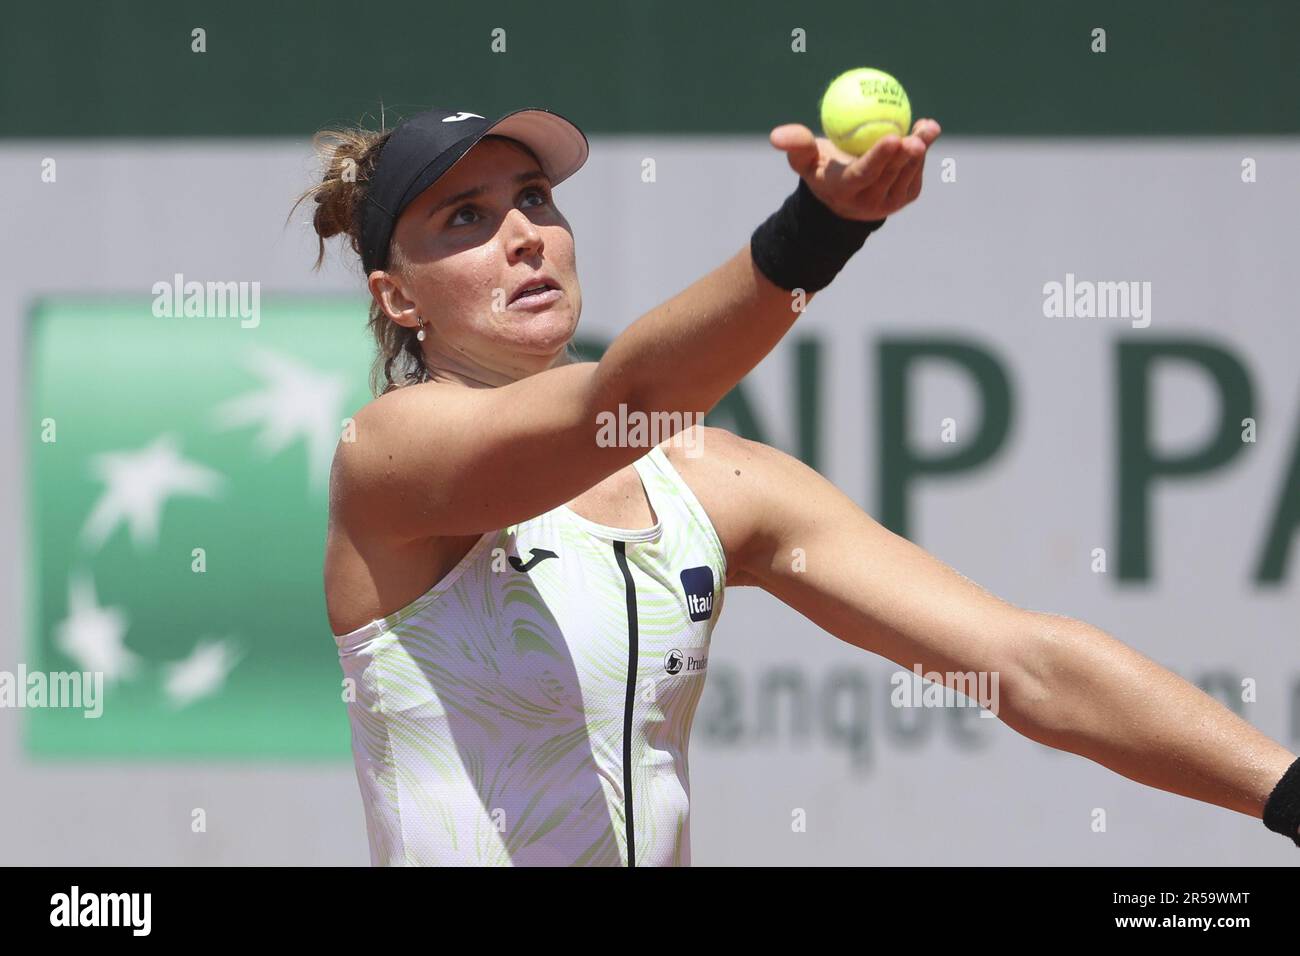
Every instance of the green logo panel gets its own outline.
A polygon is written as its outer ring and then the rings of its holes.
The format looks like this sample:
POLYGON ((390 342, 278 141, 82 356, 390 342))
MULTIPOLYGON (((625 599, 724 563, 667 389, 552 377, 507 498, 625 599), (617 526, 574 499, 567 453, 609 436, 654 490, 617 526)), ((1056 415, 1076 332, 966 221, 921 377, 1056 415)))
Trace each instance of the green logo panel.
POLYGON ((153 300, 145 298, 51 298, 36 303, 31 314, 24 390, 28 480, 25 505, 27 549, 26 671, 102 673, 102 715, 88 718, 86 708, 29 706, 23 710, 24 748, 37 758, 132 757, 345 758, 349 744, 340 668, 325 612, 322 577, 329 467, 344 421, 370 399, 366 380, 375 347, 365 328, 367 302, 351 298, 267 298, 255 323, 237 318, 156 318, 153 300))

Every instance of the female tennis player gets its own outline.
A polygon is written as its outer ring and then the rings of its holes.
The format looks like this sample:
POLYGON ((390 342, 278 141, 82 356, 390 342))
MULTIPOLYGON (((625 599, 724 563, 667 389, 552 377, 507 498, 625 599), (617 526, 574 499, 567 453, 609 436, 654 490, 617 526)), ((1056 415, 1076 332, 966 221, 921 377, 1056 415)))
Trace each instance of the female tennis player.
POLYGON ((355 415, 355 438, 339 443, 332 468, 325 597, 351 699, 348 712, 373 864, 668 865, 689 863, 688 740, 726 587, 759 586, 844 641, 924 672, 998 674, 1000 719, 1031 740, 1088 757, 1136 781, 1257 817, 1300 844, 1300 761, 1194 686, 1085 622, 1010 606, 876 522, 817 472, 780 451, 698 423, 655 444, 607 440, 610 416, 640 414, 682 427, 709 410, 775 346, 800 315, 794 303, 828 285, 872 231, 919 196, 925 154, 941 130, 931 118, 853 158, 798 124, 778 126, 769 136, 799 178, 793 191, 732 258, 626 328, 598 362, 577 362, 568 350, 582 311, 574 237, 551 192, 588 158, 588 141, 577 127, 553 111, 526 108, 495 118, 435 108, 382 133, 332 130, 317 136, 326 160, 323 181, 310 190, 322 261, 325 238, 346 234, 367 276, 378 355, 372 375, 373 400, 355 415))

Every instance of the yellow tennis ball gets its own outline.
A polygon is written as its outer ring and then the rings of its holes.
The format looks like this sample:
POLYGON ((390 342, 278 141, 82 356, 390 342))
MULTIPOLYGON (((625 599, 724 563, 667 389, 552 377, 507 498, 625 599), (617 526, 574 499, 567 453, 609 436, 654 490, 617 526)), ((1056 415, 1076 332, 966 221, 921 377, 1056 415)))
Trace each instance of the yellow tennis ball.
POLYGON ((825 134, 837 147, 853 155, 863 155, 881 138, 890 132, 905 137, 911 128, 911 107, 905 90, 893 76, 873 68, 857 68, 842 73, 829 84, 822 98, 820 108, 822 126, 825 134))

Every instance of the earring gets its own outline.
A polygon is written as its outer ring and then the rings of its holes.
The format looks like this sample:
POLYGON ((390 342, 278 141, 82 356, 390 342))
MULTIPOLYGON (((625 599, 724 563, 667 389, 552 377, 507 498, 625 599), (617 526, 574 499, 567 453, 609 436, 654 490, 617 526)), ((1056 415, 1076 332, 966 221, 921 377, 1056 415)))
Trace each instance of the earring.
POLYGON ((417 341, 422 342, 425 340, 426 336, 422 317, 417 316, 417 321, 418 319, 420 327, 416 337, 417 341))

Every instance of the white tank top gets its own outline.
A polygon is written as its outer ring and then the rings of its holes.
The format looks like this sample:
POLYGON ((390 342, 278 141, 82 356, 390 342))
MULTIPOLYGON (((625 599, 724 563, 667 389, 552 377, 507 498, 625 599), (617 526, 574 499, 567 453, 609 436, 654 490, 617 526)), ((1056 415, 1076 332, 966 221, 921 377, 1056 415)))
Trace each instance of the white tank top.
POLYGON ((405 608, 336 639, 345 676, 356 699, 347 703, 353 751, 367 822, 371 865, 690 865, 688 751, 689 733, 704 684, 711 632, 721 610, 726 575, 725 554, 706 512, 658 446, 634 463, 658 521, 653 527, 632 531, 596 524, 563 505, 529 520, 483 535, 444 578, 405 608))

